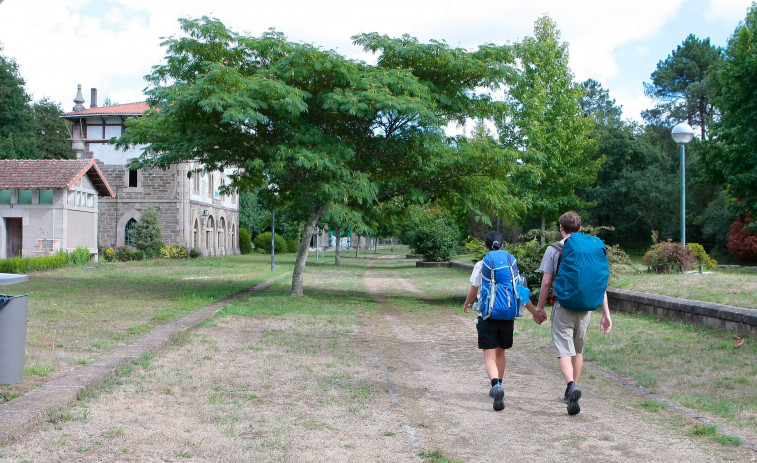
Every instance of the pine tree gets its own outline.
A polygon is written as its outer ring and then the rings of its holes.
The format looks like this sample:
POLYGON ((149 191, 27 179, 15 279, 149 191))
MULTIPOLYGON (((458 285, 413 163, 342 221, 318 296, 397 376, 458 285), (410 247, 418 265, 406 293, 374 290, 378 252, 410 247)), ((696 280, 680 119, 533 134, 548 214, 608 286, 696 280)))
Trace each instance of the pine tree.
POLYGON ((135 238, 134 240, 136 249, 142 252, 146 258, 158 257, 163 246, 162 231, 154 206, 150 203, 145 211, 142 215, 134 230, 135 238))

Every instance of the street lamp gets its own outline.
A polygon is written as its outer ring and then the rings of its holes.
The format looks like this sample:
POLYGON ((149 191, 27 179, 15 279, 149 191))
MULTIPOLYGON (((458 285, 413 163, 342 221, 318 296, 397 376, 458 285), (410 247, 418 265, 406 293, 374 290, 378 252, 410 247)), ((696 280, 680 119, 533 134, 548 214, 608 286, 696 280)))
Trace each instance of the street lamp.
POLYGON ((694 132, 690 125, 686 123, 679 123, 672 129, 671 133, 674 140, 680 147, 680 160, 681 182, 681 243, 684 250, 686 245, 685 236, 685 145, 689 143, 694 137, 694 132))

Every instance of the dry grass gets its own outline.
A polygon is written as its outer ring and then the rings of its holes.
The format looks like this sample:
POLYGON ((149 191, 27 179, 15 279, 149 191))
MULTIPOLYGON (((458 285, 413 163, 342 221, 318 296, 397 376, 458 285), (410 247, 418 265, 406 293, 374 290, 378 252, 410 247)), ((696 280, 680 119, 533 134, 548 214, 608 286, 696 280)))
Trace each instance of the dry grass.
MULTIPOLYGON (((5 290, 19 294, 30 293, 24 381, 19 385, 0 386, 0 402, 18 396, 31 388, 44 383, 78 364, 85 363, 118 346, 129 342, 153 328, 167 323, 271 277, 270 268, 262 264, 264 256, 230 256, 210 259, 172 260, 156 260, 137 262, 92 264, 87 266, 32 273, 28 283, 15 285, 5 290)), ((292 265, 285 256, 284 262, 277 268, 277 274, 291 272, 292 265)))
POLYGON ((699 274, 666 274, 662 275, 645 273, 641 274, 627 274, 615 275, 611 283, 613 287, 623 289, 664 295, 673 297, 705 301, 747 308, 757 309, 757 272, 737 272, 717 270, 709 273, 699 274))

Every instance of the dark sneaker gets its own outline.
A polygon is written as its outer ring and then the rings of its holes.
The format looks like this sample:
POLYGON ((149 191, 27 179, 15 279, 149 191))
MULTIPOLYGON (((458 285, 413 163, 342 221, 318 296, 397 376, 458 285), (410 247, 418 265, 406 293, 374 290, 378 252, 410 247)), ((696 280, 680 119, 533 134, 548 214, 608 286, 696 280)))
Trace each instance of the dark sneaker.
POLYGON ((577 415, 580 411, 579 400, 582 394, 580 389, 573 383, 566 392, 567 404, 567 411, 569 415, 577 415))
POLYGON ((566 388, 566 390, 564 394, 564 403, 567 405, 569 401, 569 388, 566 388))
POLYGON ((493 409, 496 411, 500 411, 505 408, 504 399, 504 390, 501 385, 502 384, 497 384, 491 388, 489 394, 493 399, 493 409))

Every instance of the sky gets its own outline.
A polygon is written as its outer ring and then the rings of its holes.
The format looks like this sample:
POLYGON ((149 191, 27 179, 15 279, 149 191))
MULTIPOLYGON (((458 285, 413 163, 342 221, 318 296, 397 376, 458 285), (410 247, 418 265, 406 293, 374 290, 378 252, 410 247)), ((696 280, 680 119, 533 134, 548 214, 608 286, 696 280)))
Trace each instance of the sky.
POLYGON ((598 80, 622 108, 625 119, 640 121, 640 112, 655 104, 644 96, 644 82, 648 82, 659 61, 664 59, 692 33, 701 39, 710 38, 712 45, 724 46, 753 1, 749 0, 637 0, 633 1, 599 0, 384 0, 376 3, 351 0, 213 0, 0 0, 0 54, 17 62, 28 92, 35 101, 45 97, 60 104, 64 111, 71 111, 78 83, 82 85, 86 108, 90 105, 90 88, 97 88, 99 106, 108 98, 112 103, 144 102, 145 76, 166 57, 161 38, 180 35, 177 18, 216 17, 235 32, 258 35, 273 27, 291 40, 335 50, 345 56, 370 62, 374 59, 352 44, 351 36, 372 31, 391 36, 411 35, 422 41, 441 40, 454 47, 473 49, 482 43, 511 44, 532 35, 534 21, 546 14, 556 23, 562 39, 569 44, 571 69, 577 82, 591 78, 598 80))

